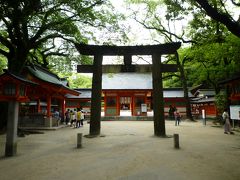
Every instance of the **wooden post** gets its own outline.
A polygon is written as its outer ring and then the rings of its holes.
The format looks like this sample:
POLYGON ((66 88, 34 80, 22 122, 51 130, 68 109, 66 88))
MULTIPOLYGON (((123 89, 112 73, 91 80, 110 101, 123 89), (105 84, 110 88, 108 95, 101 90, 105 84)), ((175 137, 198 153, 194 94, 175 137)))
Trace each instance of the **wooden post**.
POLYGON ((100 124, 101 118, 101 103, 102 85, 102 64, 103 56, 101 55, 95 55, 94 58, 93 70, 92 87, 91 107, 90 128, 90 135, 98 135, 100 134, 101 122, 100 124))
POLYGON ((38 99, 37 102, 37 112, 40 113, 41 111, 40 99, 38 99))
POLYGON ((175 149, 179 149, 179 134, 174 134, 173 138, 174 136, 174 147, 175 149))
POLYGON ((5 156, 12 156, 16 155, 17 151, 17 134, 18 120, 19 106, 19 102, 15 101, 9 101, 8 104, 8 115, 7 130, 6 141, 5 152, 5 156))
POLYGON ((62 99, 61 103, 62 107, 61 120, 61 122, 64 122, 65 113, 66 109, 65 99, 62 99))
POLYGON ((106 104, 107 100, 107 93, 105 91, 104 96, 104 114, 106 117, 107 107, 107 102, 106 104))
POLYGON ((153 54, 152 57, 152 62, 153 62, 152 66, 153 92, 153 104, 154 118, 153 116, 154 122, 154 135, 158 136, 162 136, 164 137, 166 136, 165 127, 164 108, 163 89, 162 80, 161 61, 161 55, 159 54, 153 54))
POLYGON ((77 148, 82 148, 82 133, 78 133, 77 136, 77 148))
POLYGON ((49 118, 51 115, 51 96, 48 96, 47 99, 47 117, 49 118))

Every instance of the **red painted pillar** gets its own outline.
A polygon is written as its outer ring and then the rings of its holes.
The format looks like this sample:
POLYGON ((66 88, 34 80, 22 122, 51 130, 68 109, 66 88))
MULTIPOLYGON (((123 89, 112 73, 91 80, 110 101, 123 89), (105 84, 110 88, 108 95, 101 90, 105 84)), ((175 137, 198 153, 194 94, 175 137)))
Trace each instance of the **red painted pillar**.
POLYGON ((37 102, 37 112, 40 113, 41 112, 40 99, 38 99, 37 102))
POLYGON ((65 99, 62 99, 61 101, 62 111, 61 116, 64 120, 64 115, 66 110, 66 106, 65 99))
POLYGON ((132 116, 135 116, 135 97, 133 93, 131 96, 131 102, 132 112, 132 116))
POLYGON ((104 116, 106 116, 107 104, 107 99, 106 101, 107 97, 107 93, 104 92, 103 95, 104 93, 104 116))
POLYGON ((47 99, 47 117, 50 117, 51 115, 51 96, 48 96, 47 99))
POLYGON ((117 99, 116 100, 116 104, 117 108, 116 106, 117 110, 117 114, 115 115, 119 116, 120 114, 120 98, 118 93, 116 97, 117 99))

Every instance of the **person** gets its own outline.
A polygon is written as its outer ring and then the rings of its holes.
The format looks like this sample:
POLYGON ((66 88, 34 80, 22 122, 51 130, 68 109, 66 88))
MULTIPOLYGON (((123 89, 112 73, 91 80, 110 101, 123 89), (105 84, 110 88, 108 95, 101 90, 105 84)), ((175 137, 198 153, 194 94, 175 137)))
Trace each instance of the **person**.
POLYGON ((177 109, 174 111, 175 122, 175 126, 179 126, 181 118, 181 116, 177 109))
POLYGON ((172 119, 174 118, 174 112, 175 110, 173 106, 171 104, 169 107, 169 118, 172 119))
POLYGON ((76 127, 77 119, 77 110, 75 108, 74 110, 73 114, 74 112, 73 119, 73 126, 76 127))
POLYGON ((74 126, 75 122, 75 114, 71 109, 70 112, 70 125, 71 127, 74 126))
POLYGON ((60 122, 61 118, 60 120, 60 114, 58 110, 56 109, 55 108, 54 116, 57 121, 57 126, 59 126, 60 122))
POLYGON ((81 126, 83 126, 84 116, 84 112, 81 108, 81 126))
POLYGON ((68 109, 65 113, 65 120, 67 126, 70 120, 70 110, 68 109))
POLYGON ((229 134, 234 134, 231 130, 232 128, 231 127, 229 115, 227 109, 224 109, 224 111, 222 115, 222 116, 224 123, 224 133, 226 134, 231 133, 229 134))
POLYGON ((81 118, 81 114, 82 114, 79 108, 77 111, 77 117, 76 124, 76 128, 78 128, 82 125, 80 125, 81 118))

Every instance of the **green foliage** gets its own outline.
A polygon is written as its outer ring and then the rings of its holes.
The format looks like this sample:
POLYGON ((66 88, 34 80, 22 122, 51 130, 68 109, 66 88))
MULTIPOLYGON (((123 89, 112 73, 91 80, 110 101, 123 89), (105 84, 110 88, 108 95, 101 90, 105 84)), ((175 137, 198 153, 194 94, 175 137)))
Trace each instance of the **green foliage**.
POLYGON ((227 106, 227 95, 225 91, 221 91, 219 94, 215 95, 215 104, 217 108, 217 111, 220 113, 222 113, 227 106))
POLYGON ((73 89, 80 88, 92 88, 92 78, 90 76, 78 74, 72 73, 67 79, 69 83, 70 88, 75 88, 73 89))
POLYGON ((70 88, 91 88, 92 86, 92 77, 89 75, 78 74, 76 73, 63 71, 61 72, 52 71, 57 74, 59 74, 57 75, 61 78, 66 78, 69 84, 70 88))
MULTIPOLYGON (((124 17, 115 13, 109 1, 99 0, 73 0, 69 1, 63 0, 38 0, 34 1, 30 0, 24 0, 8 1, 2 0, 0 4, 0 21, 1 25, 0 30, 0 39, 1 45, 0 50, 0 54, 6 57, 8 61, 8 70, 19 73, 24 65, 29 62, 41 64, 45 67, 47 67, 49 63, 50 57, 56 56, 65 57, 67 62, 72 59, 76 54, 76 49, 73 42, 82 42, 86 43, 89 41, 99 40, 96 36, 96 29, 108 36, 110 32, 114 34, 120 27, 117 22, 124 17)), ((121 33, 116 33, 115 35, 116 39, 121 39, 121 33)))
POLYGON ((7 68, 7 62, 5 58, 1 56, 0 57, 0 74, 4 73, 2 72, 4 71, 2 70, 7 68))
POLYGON ((92 78, 88 76, 79 74, 75 74, 77 75, 73 75, 68 78, 69 82, 70 88, 91 88, 92 86, 92 78))
POLYGON ((210 87, 218 88, 218 82, 222 80, 230 77, 237 73, 239 73, 240 71, 239 53, 240 49, 239 42, 240 44, 240 39, 233 35, 229 35, 225 38, 223 43, 208 43, 201 45, 196 45, 191 48, 188 48, 184 53, 190 60, 187 64, 191 66, 191 71, 187 71, 187 75, 191 85, 192 84, 195 85, 208 82, 210 87))

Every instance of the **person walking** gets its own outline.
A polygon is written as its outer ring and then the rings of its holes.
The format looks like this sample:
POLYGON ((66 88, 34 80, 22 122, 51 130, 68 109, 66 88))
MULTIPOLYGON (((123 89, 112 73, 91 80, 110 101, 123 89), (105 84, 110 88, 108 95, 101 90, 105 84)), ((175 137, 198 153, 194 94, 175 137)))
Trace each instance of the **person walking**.
POLYGON ((56 109, 55 108, 54 117, 56 120, 56 125, 59 126, 60 124, 60 119, 61 121, 60 116, 60 114, 58 110, 56 109))
POLYGON ((175 126, 179 126, 181 118, 181 116, 177 109, 174 111, 175 122, 175 126))
POLYGON ((68 109, 65 113, 65 122, 67 126, 70 120, 70 110, 68 109))
POLYGON ((79 108, 77 111, 77 117, 76 124, 76 128, 78 128, 82 125, 80 124, 81 118, 81 114, 82 114, 79 108))
POLYGON ((174 116, 174 112, 175 110, 171 104, 169 107, 169 119, 172 119, 173 121, 174 116))
POLYGON ((81 108, 81 126, 83 126, 83 122, 85 117, 84 116, 84 112, 81 108))
POLYGON ((231 133, 229 134, 234 134, 231 129, 232 129, 230 122, 230 119, 227 109, 224 109, 224 111, 222 115, 222 116, 224 123, 224 133, 226 134, 231 133))

